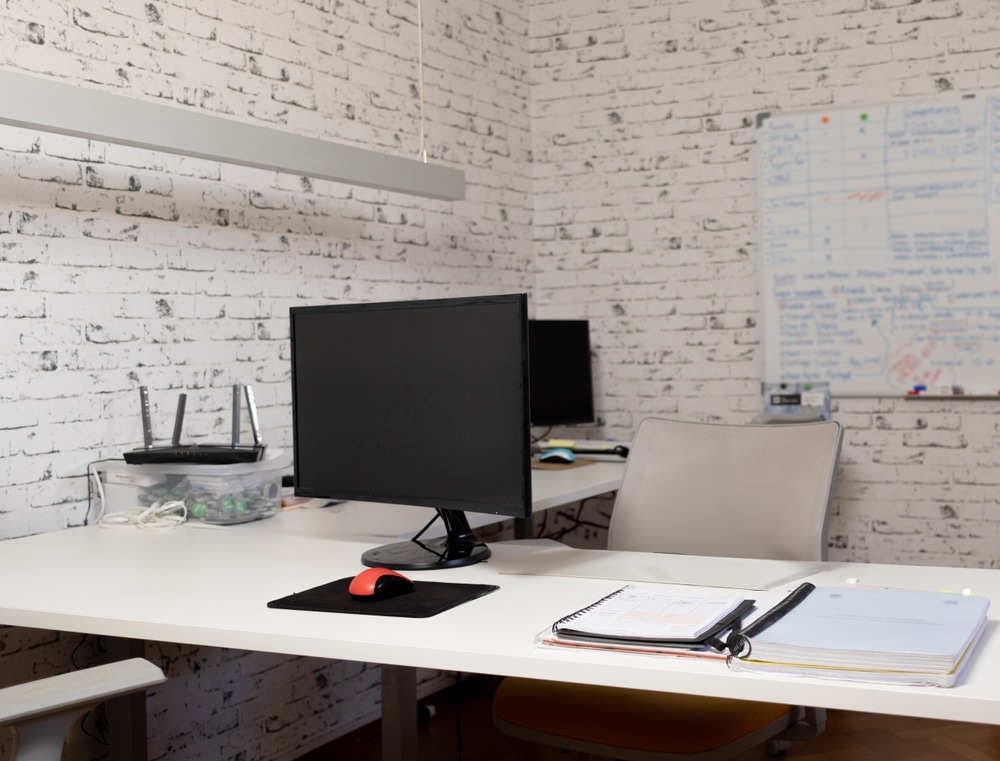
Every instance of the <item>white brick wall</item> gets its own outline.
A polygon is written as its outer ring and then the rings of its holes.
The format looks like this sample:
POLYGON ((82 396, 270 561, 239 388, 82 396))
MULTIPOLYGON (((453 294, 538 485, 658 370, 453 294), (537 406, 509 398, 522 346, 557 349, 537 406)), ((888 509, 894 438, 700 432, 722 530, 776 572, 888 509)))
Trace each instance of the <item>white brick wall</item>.
MULTIPOLYGON (((0 127, 0 398, 4 414, 0 423, 0 536, 7 538, 79 525, 88 519, 86 464, 139 443, 137 385, 149 386, 158 436, 168 438, 177 392, 188 391, 186 438, 228 438, 231 383, 253 383, 266 439, 273 447, 291 444, 287 317, 290 305, 336 300, 374 300, 530 290, 533 283, 525 14, 516 2, 462 8, 439 4, 424 8, 426 145, 430 160, 466 169, 469 200, 450 204, 17 129, 0 127)), ((201 2, 191 5, 121 0, 72 6, 42 0, 7 5, 0 16, 0 66, 79 84, 411 157, 419 151, 416 6, 413 2, 201 2)), ((150 696, 152 759, 287 759, 377 716, 378 669, 367 666, 150 642, 146 654, 165 665, 171 681, 150 696)), ((0 628, 4 680, 11 682, 63 667, 78 636, 0 628)), ((74 744, 73 758, 100 758, 102 748, 84 737, 74 744)), ((428 672, 425 691, 442 680, 428 672)), ((75 663, 82 666, 94 657, 88 649, 75 663)))
MULTIPOLYGON (((432 160, 465 169, 469 199, 454 205, 9 128, 0 128, 0 537, 11 537, 81 524, 87 517, 85 465, 138 442, 136 386, 150 386, 159 433, 167 437, 177 391, 188 390, 188 436, 204 438, 228 436, 228 390, 233 382, 253 383, 267 440, 278 447, 289 444, 287 310, 292 304, 530 290, 538 316, 592 319, 601 438, 628 438, 640 417, 652 414, 707 420, 747 421, 759 410, 760 348, 754 116, 761 112, 1000 88, 1000 7, 992 0, 911 3, 907 0, 671 0, 623 3, 616 0, 424 1, 427 149, 432 160)), ((410 157, 419 150, 419 105, 416 96, 416 6, 413 0, 165 3, 116 0, 72 6, 50 0, 11 1, 0 14, 0 66, 410 157)), ((991 402, 919 403, 890 399, 844 399, 834 405, 847 430, 832 538, 835 559, 995 566, 998 546, 996 406, 991 402)), ((374 699, 352 700, 375 689, 378 675, 366 666, 150 642, 147 654, 167 664, 170 682, 151 696, 151 757, 161 759, 286 759, 376 715, 374 699)), ((0 628, 2 679, 12 681, 63 667, 78 636, 0 628)), ((73 758, 100 758, 101 748, 81 741, 73 758)), ((86 664, 99 646, 88 641, 75 660, 86 664)))
MULTIPOLYGON (((699 420, 748 421, 760 408, 759 383, 762 370, 756 207, 755 119, 756 113, 1000 89, 1000 6, 988 0, 917 4, 887 0, 772 2, 717 0, 640 4, 556 0, 532 3, 533 143, 537 304, 543 317, 587 315, 593 320, 602 436, 626 438, 643 415, 670 415, 699 420)), ((990 402, 919 403, 896 399, 836 399, 835 415, 847 428, 831 536, 834 559, 996 567, 1000 553, 1000 527, 997 404, 990 402)))

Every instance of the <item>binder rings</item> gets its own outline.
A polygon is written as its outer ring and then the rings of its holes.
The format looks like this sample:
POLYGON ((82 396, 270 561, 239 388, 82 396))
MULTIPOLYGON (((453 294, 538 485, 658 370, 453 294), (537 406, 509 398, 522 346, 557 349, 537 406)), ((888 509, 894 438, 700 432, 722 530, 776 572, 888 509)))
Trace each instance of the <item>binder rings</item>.
POLYGON ((800 585, 779 602, 745 628, 735 627, 731 633, 726 643, 732 655, 736 657, 745 657, 749 654, 752 638, 761 634, 780 620, 806 599, 816 588, 813 584, 806 582, 800 585))

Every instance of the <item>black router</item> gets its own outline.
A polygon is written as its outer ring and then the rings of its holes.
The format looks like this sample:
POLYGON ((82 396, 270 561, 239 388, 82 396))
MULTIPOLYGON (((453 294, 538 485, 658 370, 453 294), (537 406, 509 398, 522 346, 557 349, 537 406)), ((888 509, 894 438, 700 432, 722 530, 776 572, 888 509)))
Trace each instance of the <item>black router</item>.
POLYGON ((187 396, 182 392, 179 397, 172 442, 169 446, 154 446, 148 392, 144 385, 139 388, 144 441, 144 447, 123 452, 124 461, 129 464, 191 463, 206 464, 229 464, 257 462, 263 458, 266 447, 262 442, 257 411, 251 387, 237 384, 233 386, 233 407, 232 440, 231 444, 181 444, 180 439, 187 396), (250 446, 240 445, 240 421, 241 391, 245 391, 254 444, 250 446))

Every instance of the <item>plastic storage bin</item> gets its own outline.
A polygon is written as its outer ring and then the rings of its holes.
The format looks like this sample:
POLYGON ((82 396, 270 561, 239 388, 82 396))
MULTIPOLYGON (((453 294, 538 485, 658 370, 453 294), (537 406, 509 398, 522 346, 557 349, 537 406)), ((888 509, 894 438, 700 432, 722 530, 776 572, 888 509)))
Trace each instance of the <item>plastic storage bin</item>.
POLYGON ((218 524, 236 524, 270 517, 281 509, 281 484, 283 472, 292 462, 291 452, 267 449, 264 459, 256 462, 220 465, 180 463, 148 464, 128 464, 121 460, 110 461, 102 464, 106 514, 173 500, 185 501, 189 519, 218 524))

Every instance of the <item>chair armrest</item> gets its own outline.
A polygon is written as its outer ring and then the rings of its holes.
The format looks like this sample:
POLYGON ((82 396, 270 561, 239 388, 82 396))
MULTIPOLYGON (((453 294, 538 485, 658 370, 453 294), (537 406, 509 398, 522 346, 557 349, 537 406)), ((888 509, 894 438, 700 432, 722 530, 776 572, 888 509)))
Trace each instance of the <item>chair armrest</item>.
POLYGON ((135 658, 58 675, 0 689, 0 726, 41 719, 76 708, 98 703, 110 698, 144 689, 165 682, 166 678, 160 669, 145 659, 135 658))

